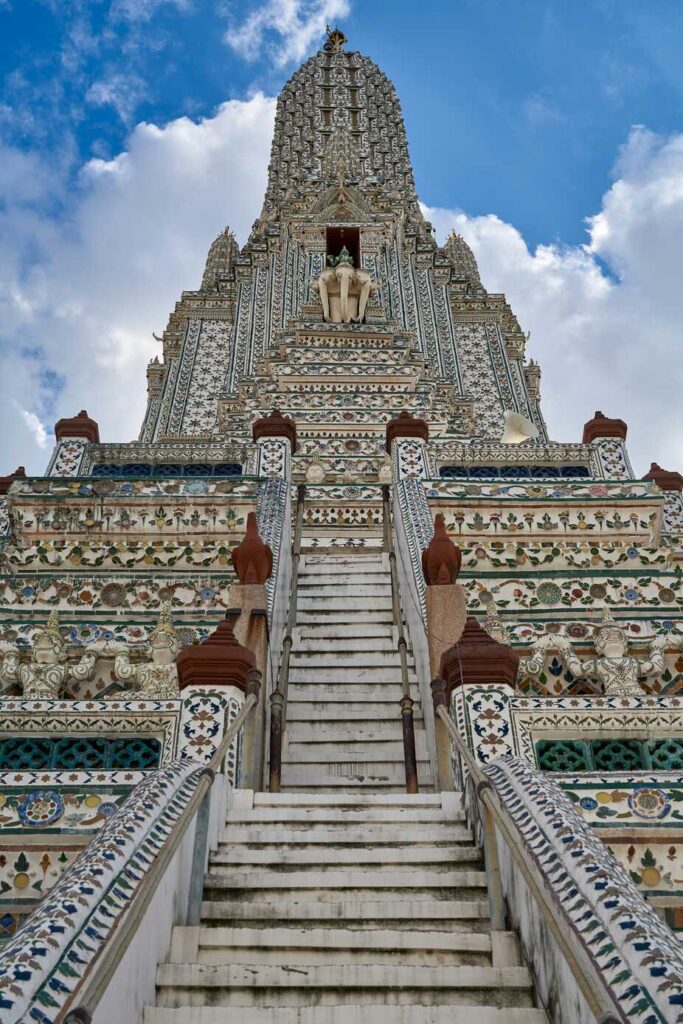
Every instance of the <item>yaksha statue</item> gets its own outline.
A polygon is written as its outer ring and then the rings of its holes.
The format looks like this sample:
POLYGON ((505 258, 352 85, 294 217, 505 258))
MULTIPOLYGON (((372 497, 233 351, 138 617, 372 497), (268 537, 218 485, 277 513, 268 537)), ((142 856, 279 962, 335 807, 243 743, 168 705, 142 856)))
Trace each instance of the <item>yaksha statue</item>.
POLYGON ((108 695, 114 699, 127 699, 131 698, 155 700, 176 699, 179 695, 178 675, 175 661, 180 649, 180 641, 172 623, 170 603, 163 603, 158 622, 151 634, 147 648, 148 660, 140 663, 131 662, 128 649, 116 653, 114 668, 114 677, 123 682, 134 681, 138 688, 108 695))
POLYGON ((338 256, 328 256, 329 267, 325 268, 311 287, 319 292, 325 322, 338 323, 360 323, 364 320, 369 296, 378 291, 378 285, 367 271, 354 267, 354 260, 345 245, 338 256))
POLYGON ((628 640, 624 631, 614 620, 609 608, 605 608, 601 623, 594 629, 594 644, 598 657, 582 659, 575 652, 570 641, 565 637, 550 635, 541 638, 533 647, 531 656, 520 662, 520 675, 538 676, 542 670, 546 654, 552 651, 556 651, 568 670, 576 677, 594 677, 601 683, 605 696, 640 696, 643 692, 639 683, 639 677, 648 677, 662 673, 664 669, 664 658, 663 653, 668 641, 666 637, 654 637, 649 644, 649 659, 641 661, 628 654, 628 640))
POLYGON ((92 646, 87 649, 76 663, 67 660, 67 649, 60 632, 57 611, 49 615, 46 625, 38 630, 28 660, 22 661, 22 651, 11 644, 3 644, 0 650, 0 678, 5 683, 20 682, 24 699, 56 700, 60 698, 67 683, 71 680, 90 680, 93 676, 98 653, 92 646))

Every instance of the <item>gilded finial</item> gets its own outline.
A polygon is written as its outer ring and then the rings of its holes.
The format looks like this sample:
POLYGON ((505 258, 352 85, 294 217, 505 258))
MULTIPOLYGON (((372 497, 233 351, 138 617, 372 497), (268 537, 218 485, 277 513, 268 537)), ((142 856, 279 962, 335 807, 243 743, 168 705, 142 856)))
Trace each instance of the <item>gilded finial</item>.
POLYGON ((341 30, 337 27, 331 28, 327 24, 326 29, 327 38, 323 46, 324 51, 330 53, 338 53, 343 45, 348 42, 347 38, 341 30))

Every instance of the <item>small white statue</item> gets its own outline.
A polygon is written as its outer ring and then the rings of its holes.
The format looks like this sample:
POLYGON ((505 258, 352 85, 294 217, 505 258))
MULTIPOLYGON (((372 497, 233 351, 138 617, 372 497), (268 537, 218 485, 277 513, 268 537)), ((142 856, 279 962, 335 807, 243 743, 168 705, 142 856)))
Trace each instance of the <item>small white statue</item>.
POLYGON ((112 699, 136 699, 159 700, 173 699, 179 696, 178 674, 175 662, 180 649, 180 642, 172 623, 170 603, 163 603, 158 622, 151 634, 147 648, 148 660, 140 663, 131 662, 128 649, 115 653, 114 674, 117 679, 125 683, 132 679, 137 685, 137 689, 107 694, 112 699))
POLYGON ((0 679, 6 683, 20 682, 24 699, 59 700, 63 690, 69 680, 90 680, 93 676, 98 654, 91 648, 87 649, 76 663, 70 663, 67 659, 67 649, 59 629, 58 613, 53 611, 49 616, 46 625, 38 630, 30 654, 30 660, 22 661, 22 651, 15 646, 4 643, 0 652, 0 679))
POLYGON ((316 450, 313 455, 311 461, 306 469, 305 475, 307 483, 315 485, 320 484, 325 480, 326 473, 322 463, 319 451, 316 450))
POLYGON ((484 599, 486 613, 483 625, 484 631, 495 640, 500 643, 511 646, 511 640, 509 631, 500 617, 494 598, 490 596, 484 599))
POLYGON ((576 677, 594 677, 601 683, 605 696, 641 696, 643 692, 639 683, 639 677, 648 677, 662 673, 664 669, 664 651, 668 642, 666 637, 654 637, 647 646, 651 657, 643 662, 628 654, 628 640, 624 631, 614 620, 609 608, 605 608, 602 621, 594 631, 594 644, 598 657, 583 659, 575 652, 570 641, 565 637, 549 635, 543 637, 533 645, 531 657, 521 660, 520 673, 527 676, 538 676, 542 670, 546 654, 550 651, 557 651, 568 670, 576 677))
POLYGON ((312 286, 319 292, 325 322, 340 323, 363 323, 370 294, 378 291, 378 285, 367 271, 354 267, 353 259, 345 245, 337 257, 327 257, 331 265, 323 270, 312 286))

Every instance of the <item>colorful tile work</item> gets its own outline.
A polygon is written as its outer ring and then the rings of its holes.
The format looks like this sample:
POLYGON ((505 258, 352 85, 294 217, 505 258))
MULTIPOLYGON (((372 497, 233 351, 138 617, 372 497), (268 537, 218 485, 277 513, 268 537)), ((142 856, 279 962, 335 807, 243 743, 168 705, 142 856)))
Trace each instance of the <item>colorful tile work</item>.
POLYGON ((8 941, 0 958, 0 1007, 5 1024, 14 1024, 29 1019, 45 1024, 59 1020, 65 1000, 78 984, 113 931, 143 883, 147 873, 202 777, 202 770, 189 761, 181 760, 148 776, 93 840, 76 862, 69 867, 20 932, 8 941))
POLYGON ((683 995, 683 950, 671 932, 630 883, 629 876, 596 835, 583 821, 570 802, 548 778, 522 761, 514 758, 495 762, 484 768, 486 776, 514 821, 523 840, 550 885, 558 910, 600 971, 614 1002, 615 1014, 634 1022, 679 1022, 683 995))

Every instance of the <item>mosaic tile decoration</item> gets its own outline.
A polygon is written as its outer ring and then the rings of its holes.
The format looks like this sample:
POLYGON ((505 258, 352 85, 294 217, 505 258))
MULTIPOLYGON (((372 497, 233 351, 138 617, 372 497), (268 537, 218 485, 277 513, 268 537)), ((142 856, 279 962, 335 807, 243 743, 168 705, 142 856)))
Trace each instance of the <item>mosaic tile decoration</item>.
POLYGON ((580 817, 558 787, 540 772, 516 758, 503 758, 483 768, 486 776, 516 825, 525 846, 549 884, 561 915, 576 938, 580 940, 602 976, 615 1006, 615 1017, 638 1024, 673 1023, 680 1021, 683 1014, 683 950, 671 931, 638 893, 625 871, 602 842, 580 817))
POLYGON ((139 784, 121 809, 117 811, 39 905, 24 926, 9 940, 0 958, 0 1018, 4 1024, 18 1024, 30 1021, 39 1024, 53 1024, 61 1019, 65 1007, 145 882, 146 876, 196 789, 204 770, 188 759, 181 759, 151 774, 139 784))

